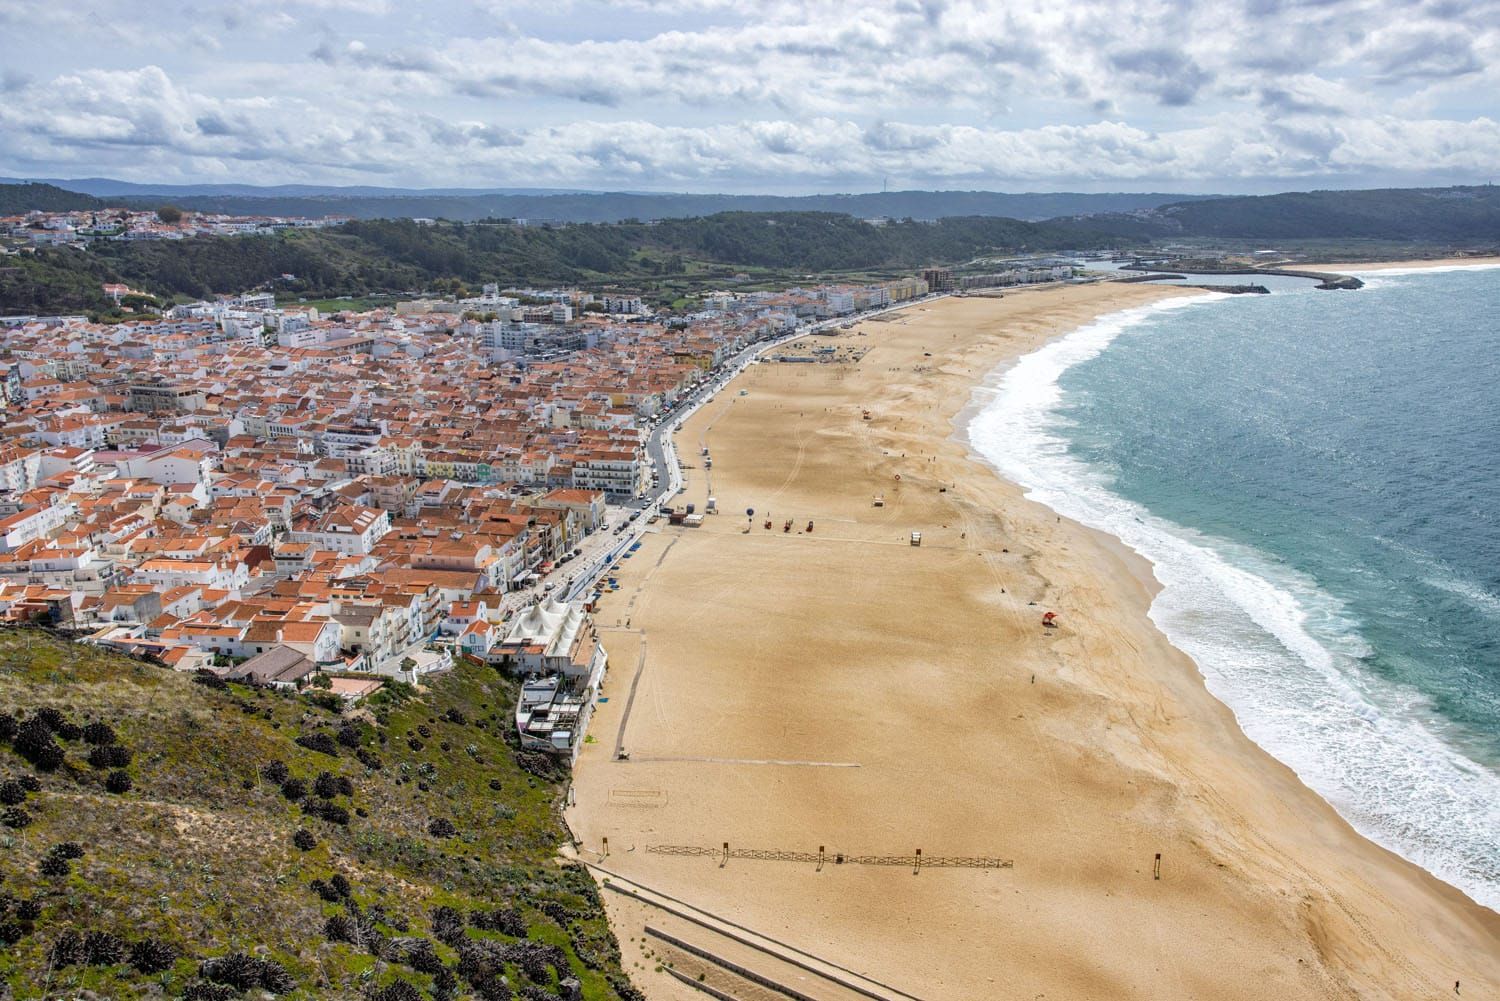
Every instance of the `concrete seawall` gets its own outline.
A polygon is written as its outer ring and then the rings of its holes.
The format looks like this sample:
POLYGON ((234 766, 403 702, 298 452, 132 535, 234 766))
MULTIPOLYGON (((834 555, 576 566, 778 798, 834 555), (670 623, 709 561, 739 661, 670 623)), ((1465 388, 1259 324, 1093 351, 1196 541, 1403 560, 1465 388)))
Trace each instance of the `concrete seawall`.
MULTIPOLYGON (((1169 270, 1173 276, 1192 275, 1238 276, 1279 276, 1312 279, 1317 282, 1316 288, 1327 290, 1356 289, 1363 287, 1363 282, 1353 276, 1286 268, 1255 268, 1219 269, 1175 267, 1169 270)), ((1122 270, 1150 273, 1156 270, 1141 265, 1123 265, 1122 270)), ((1141 280, 1150 280, 1142 276, 1141 280)))

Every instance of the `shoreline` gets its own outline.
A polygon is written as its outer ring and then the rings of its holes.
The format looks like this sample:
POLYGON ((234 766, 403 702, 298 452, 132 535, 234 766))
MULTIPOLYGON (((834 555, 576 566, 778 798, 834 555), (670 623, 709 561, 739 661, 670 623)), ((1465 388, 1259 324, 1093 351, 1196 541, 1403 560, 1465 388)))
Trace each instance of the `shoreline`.
POLYGON ((1398 261, 1313 263, 1297 266, 1309 269, 1337 269, 1350 274, 1376 274, 1394 272, 1437 270, 1476 270, 1500 267, 1500 256, 1488 256, 1406 260, 1398 261))
MULTIPOLYGON (((1263 996, 1267 988, 1299 998, 1353 991, 1396 998, 1435 990, 1446 982, 1500 985, 1500 971, 1468 957, 1495 955, 1500 921, 1449 886, 1360 836, 1286 767, 1248 740, 1187 656, 1169 645, 1147 616, 1157 586, 1149 562, 1112 536, 1060 519, 981 462, 963 433, 982 386, 1039 346, 1120 308, 1185 294, 1178 289, 1043 289, 910 311, 892 324, 868 323, 828 342, 870 347, 870 357, 840 374, 757 365, 687 424, 684 442, 713 433, 715 490, 738 512, 738 496, 818 514, 818 566, 773 551, 803 544, 722 515, 703 529, 663 531, 621 577, 631 597, 607 597, 599 617, 615 659, 610 695, 644 680, 628 737, 634 762, 614 762, 594 748, 580 759, 572 818, 586 857, 608 836, 613 844, 736 842, 770 848, 800 832, 855 850, 910 843, 918 829, 933 850, 980 852, 994 834, 1015 850, 1014 888, 984 891, 930 872, 900 919, 880 902, 895 889, 883 873, 859 876, 844 891, 765 862, 714 869, 615 849, 610 860, 633 878, 657 882, 932 997, 982 997, 1000 981, 1070 996, 1263 996), (806 658, 851 656, 866 658, 849 712, 823 713, 815 700, 840 694, 806 658), (1139 857, 1152 845, 1168 847, 1175 901, 1164 912, 1141 897, 1139 857), (912 620, 982 634, 948 639, 952 655, 937 660, 890 621, 912 605, 912 620), (1009 959, 973 958, 953 946, 980 913, 1011 950, 1009 959), (902 553, 888 524, 894 506, 905 526, 933 517, 923 548, 902 553), (947 721, 958 736, 935 731, 905 755, 871 743, 947 721), (1065 629, 1043 635, 1022 599, 1063 608, 1065 629), (796 748, 821 752, 801 770, 752 764, 753 757, 784 758, 796 748), (886 507, 855 512, 851 482, 883 492, 886 507), (895 793, 923 804, 894 824, 878 807, 895 793), (1002 902, 1012 891, 1035 927, 1014 926, 1002 902), (880 416, 867 425, 857 410, 869 395, 883 396, 880 416), (1236 944, 1202 942, 1205 915, 1236 944), (1097 860, 1072 877, 1050 857, 1097 860), (1166 987, 1149 972, 1165 963, 1177 979, 1166 987), (947 336, 954 350, 927 352, 925 342, 947 336), (831 580, 854 592, 842 599, 824 594, 831 580), (943 974, 924 984, 926 963, 942 963, 943 974), (861 619, 857 634, 828 617, 861 619), (840 760, 858 766, 840 771, 815 767, 840 760), (651 810, 623 808, 655 795, 651 810), (1432 918, 1420 933, 1406 915, 1432 918), (955 772, 922 770, 946 760, 955 772)), ((705 491, 701 471, 689 469, 689 501, 705 491)), ((619 915, 622 946, 639 914, 619 915)), ((677 997, 647 976, 652 997, 677 997)), ((617 722, 602 705, 595 726, 617 722)))
MULTIPOLYGON (((1359 790, 1329 777, 1317 763, 1287 744, 1286 736, 1264 731, 1267 709, 1275 714, 1277 704, 1260 705, 1225 661, 1226 652, 1182 622, 1185 613, 1205 615, 1231 593, 1223 590, 1239 575, 1253 581, 1261 596, 1292 602, 1298 620, 1306 611, 1297 595, 1314 583, 1277 578, 1272 561, 1256 550, 1186 528, 1117 493, 1110 484, 1089 484, 1093 471, 1084 463, 1050 462, 1038 452, 1035 436, 1027 450, 988 452, 976 441, 983 412, 1005 393, 1008 377, 1022 364, 1093 333, 1095 327, 1108 327, 1107 340, 1084 357, 1063 357, 1047 370, 1056 379, 1105 351, 1122 335, 1168 306, 1222 300, 1223 296, 1185 298, 1109 314, 1049 342, 1035 352, 1004 362, 975 388, 971 403, 954 418, 955 434, 973 456, 1002 478, 1021 486, 1026 497, 1073 521, 1144 564, 1136 573, 1150 592, 1147 614, 1173 646, 1189 658, 1210 694, 1230 710, 1242 732, 1336 811, 1366 839, 1389 850, 1491 911, 1500 911, 1500 889, 1465 870, 1463 858, 1435 854, 1380 827, 1387 814, 1357 797, 1359 790), (1111 520, 1113 504, 1133 512, 1127 521, 1111 520), (1171 581, 1170 605, 1163 603, 1163 570, 1171 581), (1200 578, 1193 570, 1217 566, 1221 572, 1200 578), (1071 499, 1108 500, 1110 508, 1071 499), (1192 564, 1184 566, 1184 551, 1197 555, 1192 564)), ((1444 722, 1440 718, 1410 723, 1415 732, 1388 733, 1383 736, 1403 746, 1414 738, 1427 742, 1430 759, 1454 762, 1455 772, 1441 784, 1458 790, 1486 767, 1445 742, 1431 730, 1444 722)), ((1319 643, 1296 622, 1273 624, 1257 619, 1256 626, 1289 651, 1303 646, 1280 631, 1289 627, 1305 644, 1319 643)), ((1383 273, 1413 274, 1421 271, 1486 270, 1500 267, 1500 261, 1466 268, 1388 269, 1383 273)), ((1020 403, 1020 412, 1033 419, 1044 416, 1051 406, 1020 403)), ((1051 427, 1031 429, 1049 443, 1067 437, 1051 427)), ((1469 802, 1487 803, 1491 794, 1483 788, 1468 790, 1469 802)), ((1250 614, 1244 598, 1233 597, 1235 612, 1250 614)), ((1445 843, 1437 832, 1426 831, 1428 843, 1445 843)))

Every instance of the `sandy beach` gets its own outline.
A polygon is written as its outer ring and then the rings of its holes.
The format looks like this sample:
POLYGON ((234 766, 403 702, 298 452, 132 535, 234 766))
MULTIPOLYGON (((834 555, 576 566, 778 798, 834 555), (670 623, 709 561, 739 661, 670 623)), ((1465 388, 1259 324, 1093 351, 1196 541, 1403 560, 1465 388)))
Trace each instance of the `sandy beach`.
MULTIPOLYGON (((838 364, 756 364, 691 419, 677 437, 688 483, 677 503, 719 504, 700 529, 659 525, 622 566, 596 617, 612 664, 566 811, 584 859, 682 901, 921 999, 1424 998, 1500 996, 1500 916, 1358 834, 1287 769, 1253 745, 1146 615, 1154 585, 1148 564, 1119 544, 1030 502, 970 453, 960 431, 974 391, 997 367, 1098 316, 1189 291, 1113 283, 941 300, 797 346, 836 348, 838 364), (926 868, 661 854, 651 846, 721 847, 775 851, 1004 859, 1012 866, 926 868), (1045 610, 1060 613, 1059 628, 1041 626, 1045 610)), ((605 893, 629 971, 652 1000, 705 997, 664 969, 652 908, 616 893, 605 893)))
POLYGON ((1492 256, 1462 257, 1355 263, 1325 263, 1297 265, 1312 270, 1324 270, 1346 272, 1420 269, 1459 267, 1500 267, 1500 257, 1492 256))

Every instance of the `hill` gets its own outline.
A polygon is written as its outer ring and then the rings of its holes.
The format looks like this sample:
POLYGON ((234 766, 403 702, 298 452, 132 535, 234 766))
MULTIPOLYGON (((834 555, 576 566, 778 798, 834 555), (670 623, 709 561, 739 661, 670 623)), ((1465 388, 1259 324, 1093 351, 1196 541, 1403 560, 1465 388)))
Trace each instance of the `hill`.
POLYGON ((127 182, 104 178, 44 179, 49 185, 150 209, 166 202, 194 210, 241 215, 268 215, 312 217, 345 216, 362 219, 441 218, 459 221, 512 218, 557 222, 597 222, 694 217, 727 212, 835 212, 863 218, 913 218, 927 221, 952 216, 993 216, 1035 221, 1070 215, 1139 211, 1186 200, 1215 197, 1160 193, 1012 193, 985 191, 908 191, 797 196, 585 191, 541 188, 402 188, 367 186, 210 184, 174 185, 127 182))
MULTIPOLYGON (((35 178, 30 181, 52 184, 64 189, 105 198, 121 196, 153 196, 172 199, 195 196, 285 197, 348 196, 354 197, 425 196, 464 196, 486 194, 513 194, 540 195, 577 192, 572 188, 539 188, 521 187, 471 188, 467 187, 411 188, 360 185, 356 186, 301 184, 262 185, 225 183, 185 184, 161 184, 123 181, 109 178, 92 177, 71 179, 55 178, 35 178)), ((24 183, 27 179, 0 177, 0 183, 24 183)))
POLYGON ((56 639, 37 629, 0 631, 0 980, 0 996, 223 999, 242 995, 411 1001, 428 997, 638 999, 619 968, 618 950, 588 873, 555 857, 566 836, 555 813, 561 789, 553 761, 511 747, 514 684, 487 667, 461 666, 420 693, 401 686, 375 696, 367 712, 341 713, 332 695, 294 696, 215 683, 56 639))
POLYGON ((1233 238, 1267 240, 1328 239, 1367 239, 1470 243, 1500 242, 1500 186, 1473 186, 1444 188, 1313 191, 1180 202, 1127 216, 1093 217, 1082 221, 1086 226, 1144 237, 1233 238))
MULTIPOLYGON (((730 212, 784 213, 833 212, 864 218, 908 218, 932 220, 958 216, 993 216, 1035 221, 1075 214, 1136 211, 1183 200, 1183 196, 1167 194, 1013 194, 993 192, 904 192, 794 196, 697 194, 611 193, 359 194, 352 192, 309 196, 169 195, 175 205, 196 210, 244 215, 347 216, 362 219, 389 218, 440 218, 458 221, 511 218, 553 222, 613 222, 694 217, 730 212)), ((163 195, 140 195, 127 199, 138 207, 151 208, 165 200, 163 195)))
MULTIPOLYGON (((360 196, 349 194, 303 197, 177 196, 174 203, 195 210, 254 215, 347 216, 363 219, 386 218, 439 218, 461 221, 508 218, 555 222, 608 222, 696 217, 728 212, 780 213, 833 212, 863 218, 911 218, 928 221, 958 216, 992 216, 1034 221, 1076 214, 1137 211, 1183 200, 1180 194, 1011 194, 991 192, 933 192, 914 191, 869 194, 793 196, 694 194, 609 193, 360 196)), ((154 207, 162 198, 141 196, 132 201, 142 207, 154 207)))
POLYGON ((0 184, 0 216, 16 215, 35 210, 55 212, 103 208, 106 204, 100 199, 45 183, 20 183, 16 184, 0 184))
POLYGON ((650 292, 675 287, 678 279, 724 280, 749 267, 794 280, 809 273, 889 268, 909 269, 936 262, 968 260, 976 255, 1051 248, 1102 246, 1106 239, 1073 223, 1039 224, 996 218, 951 218, 932 223, 906 221, 877 226, 847 216, 825 213, 726 213, 705 218, 553 227, 490 223, 421 225, 408 220, 356 221, 332 228, 259 237, 203 237, 172 241, 98 242, 89 250, 58 249, 22 256, 0 271, 0 311, 11 313, 98 311, 107 307, 98 284, 119 281, 163 297, 205 297, 275 283, 278 289, 312 298, 454 287, 459 284, 626 283, 650 292))

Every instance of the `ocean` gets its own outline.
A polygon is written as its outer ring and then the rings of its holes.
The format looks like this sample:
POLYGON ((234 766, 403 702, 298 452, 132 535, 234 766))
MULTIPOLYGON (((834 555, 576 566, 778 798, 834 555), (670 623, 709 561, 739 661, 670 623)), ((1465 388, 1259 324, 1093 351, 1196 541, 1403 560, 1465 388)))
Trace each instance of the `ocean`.
POLYGON ((1019 360, 984 391, 967 433, 974 448, 1038 502, 1116 536, 1150 560, 1163 587, 1149 613, 1166 635, 1197 662, 1211 692, 1231 708, 1245 733, 1294 771, 1365 835, 1500 911, 1500 269, 1363 273, 1364 290, 1331 292, 1293 283, 1262 296, 1205 295, 1109 315, 1019 360))

